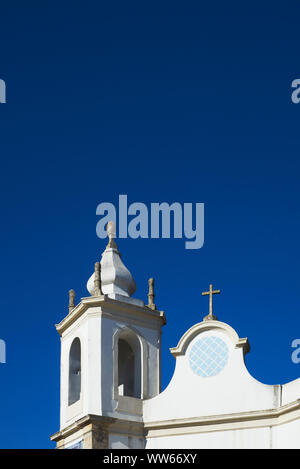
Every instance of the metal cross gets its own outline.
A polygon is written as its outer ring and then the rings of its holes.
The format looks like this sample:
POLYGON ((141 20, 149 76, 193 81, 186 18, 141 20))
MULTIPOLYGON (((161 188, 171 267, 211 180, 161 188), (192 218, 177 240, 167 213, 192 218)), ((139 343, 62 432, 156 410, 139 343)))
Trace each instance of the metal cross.
POLYGON ((205 320, 210 319, 217 319, 217 317, 213 315, 213 295, 215 294, 219 294, 222 292, 219 290, 213 290, 213 286, 211 283, 209 286, 209 291, 206 292, 202 292, 202 295, 205 296, 209 295, 209 315, 204 318, 205 320))

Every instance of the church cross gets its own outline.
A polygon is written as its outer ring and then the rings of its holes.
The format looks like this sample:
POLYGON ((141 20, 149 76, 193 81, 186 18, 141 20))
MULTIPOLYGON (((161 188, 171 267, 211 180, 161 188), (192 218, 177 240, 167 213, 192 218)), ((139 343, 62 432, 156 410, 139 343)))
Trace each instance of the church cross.
POLYGON ((209 295, 209 314, 203 319, 206 320, 217 319, 217 317, 213 315, 213 295, 215 294, 219 294, 222 292, 219 290, 213 290, 213 286, 211 283, 209 286, 209 291, 205 292, 202 292, 202 295, 205 296, 209 295))

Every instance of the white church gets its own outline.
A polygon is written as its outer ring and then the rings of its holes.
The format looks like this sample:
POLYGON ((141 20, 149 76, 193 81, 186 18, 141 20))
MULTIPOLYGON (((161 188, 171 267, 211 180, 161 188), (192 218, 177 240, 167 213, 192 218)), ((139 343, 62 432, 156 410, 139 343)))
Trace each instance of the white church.
POLYGON ((245 366, 244 355, 250 350, 247 338, 240 338, 231 326, 217 320, 212 311, 213 294, 220 293, 210 285, 209 291, 202 293, 209 296, 209 314, 183 334, 176 347, 169 349, 176 359, 175 372, 167 388, 162 392, 160 386, 161 360, 161 329, 166 323, 164 312, 157 310, 154 300, 154 280, 149 280, 148 306, 131 296, 135 291, 135 282, 122 261, 115 240, 114 224, 110 223, 108 228, 109 242, 87 285, 90 296, 83 298, 76 306, 74 290, 69 291, 69 313, 56 327, 61 339, 61 355, 60 430, 51 437, 59 449, 75 448, 92 449, 142 449, 207 449, 216 448, 235 449, 300 448, 300 379, 281 385, 266 385, 259 382, 250 375, 245 366))

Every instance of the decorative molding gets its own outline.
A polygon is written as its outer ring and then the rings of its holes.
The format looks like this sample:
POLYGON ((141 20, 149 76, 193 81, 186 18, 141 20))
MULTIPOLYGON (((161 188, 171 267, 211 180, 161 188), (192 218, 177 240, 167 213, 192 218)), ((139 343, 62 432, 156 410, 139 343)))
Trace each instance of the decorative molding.
POLYGON ((300 399, 297 400, 280 407, 271 409, 220 415, 191 418, 149 422, 139 422, 94 415, 88 415, 51 436, 51 440, 57 442, 57 448, 64 448, 64 440, 71 436, 77 437, 76 433, 82 434, 81 431, 85 428, 89 431, 87 426, 91 424, 97 425, 101 425, 101 429, 106 431, 107 435, 111 433, 128 434, 135 436, 144 436, 148 438, 164 437, 171 436, 233 430, 239 430, 249 428, 270 427, 284 424, 300 418, 300 399))
POLYGON ((131 420, 119 419, 102 416, 92 415, 88 415, 51 436, 51 440, 57 442, 57 448, 64 448, 64 440, 71 441, 79 436, 86 434, 90 431, 90 424, 94 425, 93 429, 100 425, 101 431, 105 431, 107 436, 110 434, 124 434, 148 438, 152 438, 174 436, 212 432, 278 426, 295 420, 300 418, 300 399, 277 408, 247 412, 191 418, 149 422, 139 422, 131 420), (70 438, 73 434, 74 438, 70 438))
POLYGON ((57 432, 50 437, 51 440, 58 442, 83 429, 91 424, 100 425, 107 427, 112 424, 115 420, 114 418, 94 415, 88 414, 80 419, 57 432))
POLYGON ((103 296, 82 298, 81 302, 58 324, 55 325, 56 329, 60 335, 68 328, 89 309, 98 307, 102 308, 99 312, 105 317, 105 314, 109 315, 109 311, 112 310, 115 316, 118 312, 122 316, 127 313, 129 317, 134 318, 134 316, 142 321, 153 322, 159 327, 166 324, 165 315, 163 311, 153 310, 145 306, 142 307, 137 305, 131 304, 110 298, 106 295, 101 295, 103 296))
POLYGON ((271 409, 245 412, 229 414, 170 420, 149 422, 144 423, 146 434, 146 438, 150 438, 200 433, 253 428, 281 425, 300 418, 300 398, 298 400, 280 407, 271 409))
POLYGON ((143 422, 139 422, 89 414, 82 418, 67 427, 52 435, 50 438, 57 443, 57 449, 64 449, 66 444, 68 445, 73 441, 79 438, 83 438, 83 449, 108 449, 109 443, 109 434, 122 434, 139 437, 144 437, 145 434, 143 422))
POLYGON ((235 345, 235 347, 239 347, 243 348, 244 354, 248 353, 250 349, 249 343, 247 338, 240 339, 235 331, 232 327, 225 323, 215 320, 207 320, 202 322, 198 323, 193 326, 183 335, 179 341, 177 346, 173 348, 170 348, 170 351, 175 358, 180 355, 184 355, 189 344, 193 339, 196 336, 200 333, 208 330, 219 329, 226 333, 235 345))

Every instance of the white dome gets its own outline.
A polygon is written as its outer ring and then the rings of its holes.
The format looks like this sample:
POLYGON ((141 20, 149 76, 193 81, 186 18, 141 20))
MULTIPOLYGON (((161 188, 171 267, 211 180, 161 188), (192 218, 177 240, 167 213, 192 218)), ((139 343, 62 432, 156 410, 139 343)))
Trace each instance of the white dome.
MULTIPOLYGON (((113 238, 111 238, 106 249, 102 254, 101 265, 101 289, 103 294, 109 295, 114 294, 130 297, 136 291, 136 284, 131 274, 123 263, 117 246, 113 238)), ((87 288, 90 294, 93 295, 94 285, 94 278, 95 274, 93 274, 89 279, 87 283, 87 288)))

